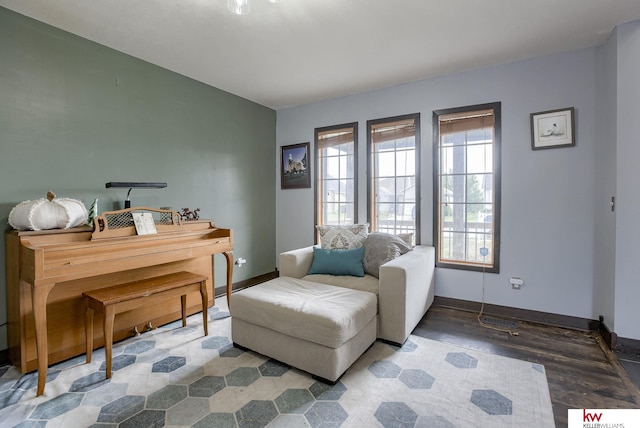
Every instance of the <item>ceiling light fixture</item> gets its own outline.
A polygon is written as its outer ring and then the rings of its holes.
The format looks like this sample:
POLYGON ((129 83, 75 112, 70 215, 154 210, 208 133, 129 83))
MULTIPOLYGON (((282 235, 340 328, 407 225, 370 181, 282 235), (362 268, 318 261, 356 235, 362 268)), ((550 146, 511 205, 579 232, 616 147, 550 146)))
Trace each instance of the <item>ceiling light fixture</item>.
MULTIPOLYGON (((251 10, 251 6, 249 2, 251 0, 227 0, 227 8, 233 13, 239 15, 245 15, 249 14, 251 10)), ((279 2, 279 0, 267 0, 268 3, 275 4, 279 2)))
POLYGON ((251 8, 248 0, 227 0, 227 8, 233 13, 239 15, 246 15, 250 12, 251 8))

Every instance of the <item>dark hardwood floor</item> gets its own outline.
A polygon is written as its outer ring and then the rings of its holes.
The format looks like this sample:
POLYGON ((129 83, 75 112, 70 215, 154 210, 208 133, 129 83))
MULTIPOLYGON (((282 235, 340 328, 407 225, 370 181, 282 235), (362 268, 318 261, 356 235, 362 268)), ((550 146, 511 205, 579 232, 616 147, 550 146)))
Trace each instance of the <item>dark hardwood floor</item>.
POLYGON ((640 408, 640 391, 622 366, 613 352, 609 350, 597 332, 573 330, 520 321, 518 321, 518 336, 512 336, 507 333, 485 328, 478 323, 477 313, 433 305, 413 333, 419 336, 454 344, 459 346, 542 364, 545 366, 556 426, 567 427, 567 409, 598 408, 640 408))

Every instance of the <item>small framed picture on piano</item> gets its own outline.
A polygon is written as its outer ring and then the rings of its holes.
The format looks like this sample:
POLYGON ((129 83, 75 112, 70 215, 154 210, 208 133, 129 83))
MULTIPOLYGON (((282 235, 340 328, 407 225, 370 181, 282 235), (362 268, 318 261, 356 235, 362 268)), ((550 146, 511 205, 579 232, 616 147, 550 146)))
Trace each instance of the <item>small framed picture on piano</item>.
POLYGON ((148 213, 132 213, 133 219, 137 234, 140 235, 157 234, 157 232, 152 214, 147 212, 148 213))

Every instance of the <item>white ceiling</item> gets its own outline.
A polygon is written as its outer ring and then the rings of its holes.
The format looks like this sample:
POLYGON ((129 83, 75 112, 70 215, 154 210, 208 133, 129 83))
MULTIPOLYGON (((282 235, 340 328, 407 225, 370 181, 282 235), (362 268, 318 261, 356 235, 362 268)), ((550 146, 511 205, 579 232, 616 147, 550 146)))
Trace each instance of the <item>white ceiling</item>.
POLYGON ((1 6, 274 109, 303 104, 450 73, 580 48, 602 45, 616 24, 640 20, 640 0, 280 0, 275 4, 262 0, 250 0, 252 9, 250 15, 238 16, 227 11, 226 0, 0 0, 1 6))

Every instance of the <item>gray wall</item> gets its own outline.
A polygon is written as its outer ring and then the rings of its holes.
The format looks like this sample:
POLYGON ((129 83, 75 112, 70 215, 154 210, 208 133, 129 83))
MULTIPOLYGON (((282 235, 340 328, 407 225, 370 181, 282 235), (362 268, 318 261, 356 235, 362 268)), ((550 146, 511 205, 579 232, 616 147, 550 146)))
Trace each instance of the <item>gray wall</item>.
POLYGON ((601 51, 602 58, 601 67, 602 80, 600 102, 598 106, 602 116, 605 120, 603 128, 604 132, 602 144, 597 145, 596 150, 598 166, 595 170, 596 177, 595 188, 597 196, 595 207, 596 226, 594 240, 594 280, 599 286, 594 289, 594 300, 596 313, 602 315, 604 323, 611 331, 615 331, 615 274, 616 212, 611 210, 610 202, 612 196, 616 197, 616 182, 617 96, 617 31, 613 31, 601 51))
POLYGON ((640 85, 638 81, 640 74, 640 21, 619 26, 616 31, 617 63, 616 101, 617 105, 616 126, 616 181, 617 199, 616 222, 615 273, 615 332, 621 337, 640 339, 640 315, 637 307, 640 300, 640 265, 639 261, 640 229, 638 222, 640 218, 640 169, 638 163, 640 159, 640 141, 638 129, 638 121, 640 117, 640 85))
POLYGON ((597 314, 602 314, 607 327, 623 338, 640 339, 640 317, 637 310, 637 303, 640 299, 639 275, 638 262, 640 235, 638 220, 640 216, 640 199, 638 195, 640 148, 638 144, 638 118, 640 114, 640 88, 637 77, 640 73, 640 21, 620 25, 610 36, 603 48, 603 85, 601 109, 604 119, 604 144, 598 145, 597 156, 598 162, 596 170, 596 222, 594 274, 596 279, 595 300, 597 314), (616 196, 615 213, 610 210, 609 201, 611 196, 616 196))
MULTIPOLYGON (((498 101, 502 102, 502 221, 501 274, 485 274, 486 302, 495 304, 587 318, 598 317, 594 305, 594 259, 595 223, 597 150, 604 142, 603 120, 598 109, 602 73, 599 67, 600 49, 591 48, 517 62, 480 70, 441 77, 279 111, 277 115, 277 134, 276 153, 281 145, 312 141, 314 128, 354 121, 359 122, 359 221, 366 222, 366 120, 417 112, 421 113, 422 151, 421 204, 422 244, 432 244, 432 110, 498 101), (569 148, 531 151, 529 113, 574 106, 576 110, 577 146, 569 148), (525 284, 520 291, 512 290, 508 280, 512 276, 522 276, 525 284)), ((277 252, 313 244, 313 189, 281 190, 277 187, 277 252)), ((436 273, 436 295, 480 302, 482 294, 482 273, 438 269, 436 273)))
MULTIPOLYGON (((234 229, 235 256, 248 259, 246 267, 234 270, 234 282, 272 271, 275 245, 275 180, 274 175, 275 111, 30 19, 0 7, 0 222, 5 225, 11 208, 21 201, 40 198, 50 189, 58 195, 81 199, 87 207, 98 197, 100 211, 120 208, 127 190, 105 189, 105 183, 111 181, 166 181, 169 187, 158 190, 132 190, 132 205, 201 208, 201 218, 215 219, 217 226, 234 229)), ((6 323, 5 268, 2 262, 0 269, 0 323, 6 323)), ((216 285, 224 284, 224 258, 216 256, 216 285)), ((6 325, 0 328, 0 349, 6 349, 6 325)), ((0 256, 4 260, 4 233, 0 256)))

